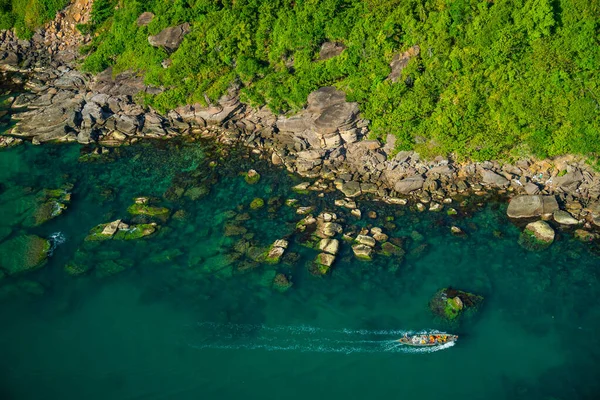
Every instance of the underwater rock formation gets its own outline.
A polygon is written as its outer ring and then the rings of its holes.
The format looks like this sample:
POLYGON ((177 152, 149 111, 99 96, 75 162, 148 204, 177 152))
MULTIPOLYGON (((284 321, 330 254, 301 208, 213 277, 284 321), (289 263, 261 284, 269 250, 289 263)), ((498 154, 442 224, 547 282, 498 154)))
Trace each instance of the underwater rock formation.
POLYGON ((448 287, 440 290, 434 295, 429 304, 430 310, 437 316, 449 322, 456 321, 462 314, 468 310, 473 311, 477 310, 477 309, 483 300, 482 296, 477 295, 448 287))
POLYGON ((555 233, 551 226, 546 221, 538 221, 527 224, 519 239, 519 244, 526 249, 534 251, 542 250, 551 245, 554 240, 555 233))
POLYGON ((49 241, 35 235, 21 235, 8 240, 0 244, 0 268, 5 271, 8 275, 13 275, 37 269, 43 266, 48 256, 51 246, 49 241))

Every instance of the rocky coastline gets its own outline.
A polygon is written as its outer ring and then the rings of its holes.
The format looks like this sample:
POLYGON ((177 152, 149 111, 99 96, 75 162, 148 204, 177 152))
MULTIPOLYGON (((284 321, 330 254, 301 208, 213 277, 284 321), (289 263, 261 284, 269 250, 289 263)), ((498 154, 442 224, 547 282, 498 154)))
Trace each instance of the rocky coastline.
MULTIPOLYGON (((365 194, 389 204, 409 205, 423 211, 452 213, 466 196, 502 195, 509 199, 508 216, 516 221, 553 220, 555 225, 575 230, 576 237, 589 241, 598 239, 600 229, 600 176, 582 158, 566 156, 548 160, 524 159, 512 164, 495 161, 461 163, 445 156, 425 161, 412 151, 396 151, 394 135, 388 135, 385 144, 369 136, 369 121, 361 118, 358 104, 346 101, 345 93, 333 87, 323 87, 310 94, 305 108, 294 115, 276 115, 266 108, 254 108, 240 102, 238 86, 234 86, 215 104, 207 106, 196 104, 182 106, 163 115, 134 101, 140 93, 158 93, 162 89, 145 85, 141 76, 130 72, 113 75, 111 68, 96 77, 77 71, 78 47, 90 39, 75 30, 76 23, 85 23, 89 17, 89 1, 78 0, 27 41, 18 39, 11 31, 0 32, 0 65, 6 82, 23 88, 24 92, 4 101, 11 119, 16 122, 7 135, 0 136, 0 147, 10 147, 29 139, 34 145, 49 142, 77 142, 90 146, 96 153, 109 152, 111 147, 129 144, 142 139, 166 139, 178 137, 213 139, 225 145, 239 143, 291 172, 308 179, 302 190, 340 190, 346 197, 335 204, 352 210, 355 197, 365 194)), ((148 38, 151 45, 174 49, 181 43, 189 27, 177 25, 148 38)), ((154 16, 143 13, 137 23, 148 23, 154 16)))

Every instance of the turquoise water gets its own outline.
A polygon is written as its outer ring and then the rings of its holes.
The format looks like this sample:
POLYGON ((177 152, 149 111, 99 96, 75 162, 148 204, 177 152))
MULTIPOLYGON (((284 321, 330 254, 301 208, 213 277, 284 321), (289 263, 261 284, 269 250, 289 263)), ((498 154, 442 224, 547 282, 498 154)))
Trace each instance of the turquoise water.
POLYGON ((557 232, 557 242, 541 253, 528 252, 516 244, 520 230, 505 218, 505 204, 472 199, 456 218, 442 213, 419 213, 403 206, 389 207, 364 199, 358 200, 364 218, 360 221, 332 205, 339 194, 296 194, 289 189, 301 181, 235 148, 227 155, 208 143, 179 143, 174 141, 142 144, 113 151, 90 162, 77 161, 86 150, 77 145, 22 146, 0 152, 0 244, 25 233, 53 239, 55 249, 45 265, 37 270, 0 279, 0 399, 222 399, 387 398, 430 399, 465 397, 476 399, 595 399, 600 391, 598 375, 600 308, 599 258, 597 248, 571 240, 569 232, 557 232), (345 227, 377 225, 392 237, 400 239, 407 255, 402 259, 376 256, 372 262, 357 261, 346 243, 328 276, 314 277, 307 270, 318 252, 300 245, 302 235, 293 233, 301 217, 283 203, 287 198, 297 198, 300 205, 315 205, 318 211, 336 211, 345 227), (150 221, 126 213, 136 196, 149 196, 172 211, 168 220, 155 220, 161 227, 153 236, 133 241, 84 242, 90 228, 120 218, 135 223, 150 221), (450 285, 486 297, 477 313, 452 327, 433 317, 427 302, 437 290, 450 285), (456 345, 435 351, 421 352, 395 346, 392 341, 407 331, 442 329, 461 335, 456 345), (27 222, 42 189, 55 189, 67 184, 73 185, 71 202, 62 214, 38 226, 27 222), (275 266, 253 262, 250 256, 234 256, 234 248, 252 248, 258 252, 283 236, 291 241, 282 263, 275 266), (270 286, 276 271, 286 274, 294 285, 282 294, 270 286), (253 167, 263 175, 257 185, 248 185, 240 174, 253 167), (83 265, 90 270, 79 277, 67 274, 65 265, 83 265), (245 229, 245 238, 225 235, 227 225, 245 229), (256 196, 270 203, 257 211, 247 207, 256 196), (459 225, 468 235, 456 238, 449 232, 452 225, 459 225), (369 210, 377 211, 378 219, 364 217, 369 210))

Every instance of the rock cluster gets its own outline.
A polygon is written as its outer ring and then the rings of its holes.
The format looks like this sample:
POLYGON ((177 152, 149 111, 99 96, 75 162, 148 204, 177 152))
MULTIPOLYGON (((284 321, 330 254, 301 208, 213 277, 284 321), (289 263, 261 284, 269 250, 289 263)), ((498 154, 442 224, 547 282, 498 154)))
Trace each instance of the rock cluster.
MULTIPOLYGON (((225 144, 238 142, 271 159, 273 163, 307 178, 321 178, 343 192, 349 205, 356 196, 370 194, 391 204, 406 204, 408 196, 416 199, 419 210, 441 211, 451 198, 468 194, 482 195, 489 191, 517 195, 510 203, 508 214, 515 219, 552 215, 561 208, 572 217, 557 212, 555 220, 574 224, 574 220, 581 221, 586 229, 600 224, 600 177, 583 160, 572 157, 563 157, 548 161, 521 160, 515 164, 501 164, 497 162, 459 163, 443 157, 423 161, 416 152, 395 150, 395 137, 390 134, 383 143, 378 140, 366 140, 369 122, 361 118, 357 104, 346 101, 345 93, 333 87, 322 87, 309 95, 306 107, 295 115, 275 115, 266 108, 252 108, 240 102, 238 86, 234 85, 216 103, 183 105, 163 116, 132 101, 132 97, 141 92, 152 94, 159 93, 162 89, 145 85, 141 76, 128 72, 114 76, 110 69, 93 78, 76 71, 54 51, 42 50, 45 38, 39 35, 27 42, 18 40, 8 31, 0 35, 1 64, 8 69, 28 71, 26 87, 30 92, 18 96, 13 103, 15 111, 25 107, 29 110, 14 116, 19 121, 12 131, 12 136, 28 138, 35 143, 50 141, 74 141, 112 146, 133 142, 141 138, 167 138, 179 135, 195 135, 205 138, 213 138, 225 144), (33 66, 45 67, 34 71, 33 66)), ((190 28, 187 24, 168 28, 149 39, 150 43, 170 49, 176 48, 190 28)), ((419 55, 420 47, 415 46, 393 58, 391 80, 397 79, 410 58, 419 55)), ((321 58, 334 56, 344 49, 337 43, 324 43, 321 58)), ((137 21, 141 25, 149 23, 154 16, 143 13, 137 21)), ((2 139, 0 146, 18 144, 16 140, 2 139)), ((358 210, 352 214, 360 219, 362 213, 358 210)), ((297 209, 308 214, 310 209, 297 209)), ((66 52, 57 47, 58 54, 66 52)))

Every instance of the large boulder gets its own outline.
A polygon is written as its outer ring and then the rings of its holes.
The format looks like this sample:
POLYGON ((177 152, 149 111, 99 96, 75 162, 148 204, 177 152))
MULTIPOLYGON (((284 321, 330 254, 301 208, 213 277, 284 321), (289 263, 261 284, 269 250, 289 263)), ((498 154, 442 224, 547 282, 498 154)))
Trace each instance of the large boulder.
POLYGON ((158 47, 163 47, 166 51, 170 52, 174 52, 179 46, 183 40, 184 36, 190 32, 191 28, 189 23, 185 23, 177 26, 169 27, 164 29, 156 35, 150 36, 147 38, 151 46, 158 47))
POLYGON ((354 120, 359 111, 358 104, 356 103, 347 103, 345 102, 332 105, 322 110, 320 115, 314 122, 317 132, 323 134, 335 132, 340 127, 348 124, 354 120))
POLYGON ((449 322, 456 321, 459 316, 463 314, 466 310, 475 311, 479 306, 483 300, 482 296, 451 288, 445 288, 438 291, 430 301, 429 305, 432 312, 439 317, 449 322))
POLYGON ((511 218, 526 218, 537 217, 546 214, 552 214, 559 209, 555 196, 528 195, 520 195, 522 196, 517 196, 510 201, 507 211, 507 215, 511 218))
POLYGON ((549 224, 544 221, 537 221, 528 224, 520 237, 519 242, 520 245, 529 250, 535 251, 544 249, 552 244, 555 236, 555 232, 549 224))
POLYGON ((346 102, 346 96, 344 92, 336 89, 335 87, 330 86, 328 87, 323 87, 309 94, 307 101, 307 110, 310 112, 319 113, 326 108, 338 104, 346 102))
POLYGON ((491 186, 500 187, 506 187, 510 182, 504 177, 500 175, 493 171, 484 169, 481 172, 481 174, 483 183, 491 186))
POLYGON ((399 193, 403 194, 407 194, 413 191, 418 190, 422 188, 424 183, 424 178, 421 176, 412 176, 401 180, 397 181, 394 186, 394 190, 399 193))
POLYGON ((34 235, 20 235, 4 242, 0 245, 0 268, 10 275, 14 275, 20 273, 30 271, 38 268, 44 265, 51 246, 49 241, 34 235))

